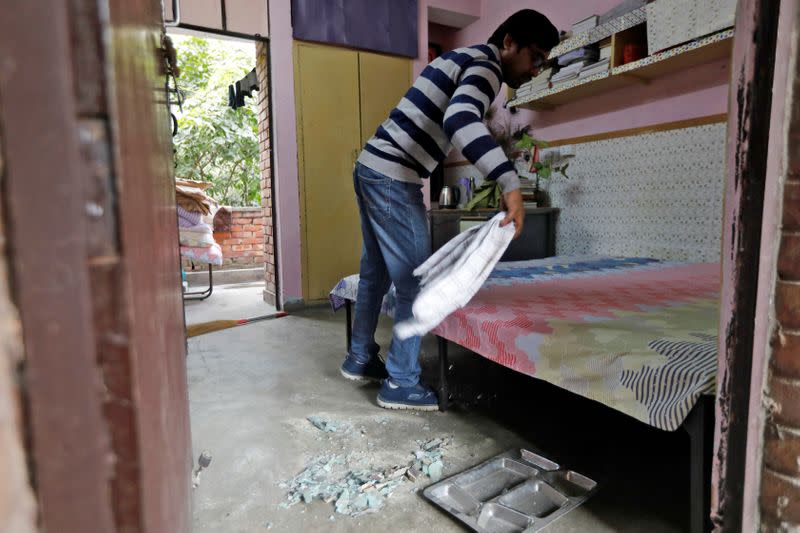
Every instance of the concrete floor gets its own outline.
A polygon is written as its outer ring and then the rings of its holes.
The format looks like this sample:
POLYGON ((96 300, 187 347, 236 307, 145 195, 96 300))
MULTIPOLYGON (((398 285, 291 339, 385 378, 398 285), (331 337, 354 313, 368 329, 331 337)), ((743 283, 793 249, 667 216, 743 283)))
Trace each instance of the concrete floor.
MULTIPOLYGON (((313 457, 327 453, 361 452, 358 466, 381 467, 407 463, 417 440, 452 434, 454 442, 445 452, 445 477, 510 448, 524 446, 598 480, 601 489, 590 501, 547 528, 546 532, 683 532, 688 496, 688 441, 682 432, 662 433, 590 401, 498 367, 491 372, 497 392, 480 395, 494 400, 490 407, 476 400, 471 408, 456 408, 444 413, 414 413, 382 410, 375 403, 377 385, 360 386, 346 381, 337 372, 345 351, 343 313, 335 315, 327 309, 316 309, 272 321, 252 324, 189 339, 188 371, 194 456, 207 449, 214 457, 194 494, 194 531, 198 533, 288 531, 354 531, 443 532, 464 530, 459 524, 425 500, 420 492, 431 480, 420 480, 400 486, 380 513, 354 518, 335 514, 333 505, 318 501, 285 509, 279 507, 287 493, 277 485, 297 475, 313 457), (320 415, 365 428, 366 435, 322 433, 305 420, 309 415, 320 415)), ((485 368, 478 357, 464 352, 451 353, 455 377, 476 390, 490 390, 485 368)), ((423 377, 429 382, 435 382, 435 346, 429 338, 423 346, 423 377)), ((378 342, 387 347, 391 322, 381 321, 378 342)))
POLYGON ((190 325, 215 320, 231 320, 257 317, 275 313, 275 307, 265 302, 263 298, 264 281, 247 283, 222 285, 215 284, 211 296, 204 300, 185 300, 185 314, 186 324, 190 325))

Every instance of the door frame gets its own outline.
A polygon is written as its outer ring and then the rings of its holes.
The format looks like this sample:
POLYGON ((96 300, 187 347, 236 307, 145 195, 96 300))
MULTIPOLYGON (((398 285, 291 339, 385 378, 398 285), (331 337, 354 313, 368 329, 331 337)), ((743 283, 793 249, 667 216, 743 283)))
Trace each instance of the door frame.
POLYGON ((99 396, 100 384, 94 338, 90 283, 86 267, 89 246, 84 220, 74 214, 85 213, 84 184, 86 173, 79 155, 77 108, 73 87, 69 8, 66 2, 27 0, 0 5, 0 127, 4 134, 5 173, 2 188, 12 294, 20 314, 24 347, 20 376, 23 391, 24 423, 31 476, 35 481, 41 529, 69 533, 113 530, 114 523, 109 485, 112 451, 99 396))
POLYGON ((759 293, 759 272, 763 267, 760 255, 764 217, 765 183, 767 179, 767 153, 776 133, 770 128, 780 2, 773 0, 739 0, 736 14, 729 95, 728 130, 721 267, 722 271, 718 366, 712 487, 712 519, 716 531, 741 532, 744 505, 758 496, 751 491, 745 492, 745 474, 749 453, 747 447, 749 426, 757 413, 750 412, 754 349, 754 329, 766 319, 755 315, 759 293))
MULTIPOLYGON (((274 80, 273 72, 271 68, 272 60, 271 42, 269 38, 256 35, 252 35, 226 30, 221 30, 182 23, 175 25, 166 25, 167 36, 171 33, 196 36, 201 38, 216 39, 227 37, 253 42, 256 46, 256 55, 254 59, 258 63, 259 44, 263 45, 267 64, 266 74, 267 80, 267 129, 269 141, 269 198, 264 195, 265 190, 261 187, 261 206, 265 215, 268 210, 272 223, 272 245, 270 250, 267 249, 269 245, 267 235, 263 235, 265 246, 265 267, 267 263, 268 251, 272 251, 274 267, 274 304, 277 310, 283 310, 284 303, 281 291, 280 252, 279 212, 277 198, 277 179, 275 161, 274 138, 275 129, 273 108, 274 80), (269 207, 264 206, 267 202, 269 207)), ((269 288, 265 288, 264 301, 269 301, 267 294, 269 288)), ((259 118, 259 130, 262 122, 259 118)), ((261 167, 258 172, 263 173, 261 167)), ((259 179, 264 179, 262 174, 259 179)))

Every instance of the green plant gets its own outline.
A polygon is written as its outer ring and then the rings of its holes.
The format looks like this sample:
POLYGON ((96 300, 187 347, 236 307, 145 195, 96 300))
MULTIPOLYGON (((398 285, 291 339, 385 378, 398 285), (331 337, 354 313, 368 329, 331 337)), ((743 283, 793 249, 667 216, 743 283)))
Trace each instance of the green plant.
POLYGON ((178 113, 179 132, 174 139, 176 158, 176 176, 210 182, 209 195, 222 204, 234 206, 257 206, 261 203, 258 130, 258 115, 254 101, 248 98, 246 107, 235 110, 227 106, 228 85, 247 74, 255 64, 255 53, 229 42, 190 37, 174 39, 181 73, 179 83, 184 99, 182 112, 178 113))
MULTIPOLYGON (((532 163, 531 167, 535 172, 537 176, 537 187, 538 185, 538 178, 545 179, 549 179, 555 171, 560 174, 565 178, 570 179, 566 172, 569 165, 568 163, 556 166, 549 161, 538 161, 532 163)), ((535 139, 525 132, 515 146, 521 149, 532 153, 535 148, 540 150, 549 147, 549 143, 535 139)))

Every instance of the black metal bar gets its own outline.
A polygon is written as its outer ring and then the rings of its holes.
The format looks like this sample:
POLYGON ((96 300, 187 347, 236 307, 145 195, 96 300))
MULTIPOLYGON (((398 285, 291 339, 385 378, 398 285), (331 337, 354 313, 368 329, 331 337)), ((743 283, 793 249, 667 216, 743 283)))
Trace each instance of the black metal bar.
POLYGON ((211 296, 213 289, 213 266, 210 264, 208 264, 208 286, 205 290, 201 291, 188 292, 184 293, 184 300, 203 300, 211 296))
POLYGON ((226 5, 225 0, 220 0, 221 14, 222 29, 227 32, 227 20, 226 5))
POLYGON ((448 340, 440 336, 437 336, 438 344, 439 368, 439 408, 441 412, 445 412, 448 405, 448 386, 447 382, 448 360, 448 356, 447 352, 448 348, 448 340))
POLYGON ((352 303, 349 299, 345 300, 346 318, 346 332, 347 354, 350 354, 351 343, 352 339, 352 303))
POLYGON ((478 355, 482 360, 482 364, 484 368, 486 378, 487 388, 482 391, 486 396, 486 405, 488 409, 492 410, 496 407, 497 403, 495 400, 496 391, 498 390, 497 383, 497 364, 485 357, 478 355))
POLYGON ((704 533, 712 530, 712 525, 710 517, 711 495, 711 467, 713 450, 714 413, 713 396, 702 396, 687 417, 683 425, 689 436, 690 444, 690 486, 689 532, 694 533, 704 533))
MULTIPOLYGON (((164 22, 165 26, 172 27, 176 26, 180 24, 180 19, 179 4, 178 0, 171 0, 172 9, 172 13, 173 17, 172 20, 166 20, 166 16, 164 22)), ((162 3, 162 12, 163 10, 163 1, 162 3)))

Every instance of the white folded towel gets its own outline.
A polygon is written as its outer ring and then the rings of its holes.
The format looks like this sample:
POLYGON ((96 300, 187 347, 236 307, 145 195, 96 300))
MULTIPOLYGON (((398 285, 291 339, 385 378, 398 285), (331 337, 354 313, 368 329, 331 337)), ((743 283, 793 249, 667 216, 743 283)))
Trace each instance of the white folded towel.
POLYGON ((413 318, 395 325, 394 334, 401 340, 418 335, 423 335, 433 329, 454 311, 465 306, 480 289, 509 245, 515 233, 514 224, 509 224, 500 228, 500 223, 506 216, 506 212, 501 212, 485 223, 468 229, 448 242, 414 271, 414 275, 420 278, 420 291, 412 306, 413 318))

